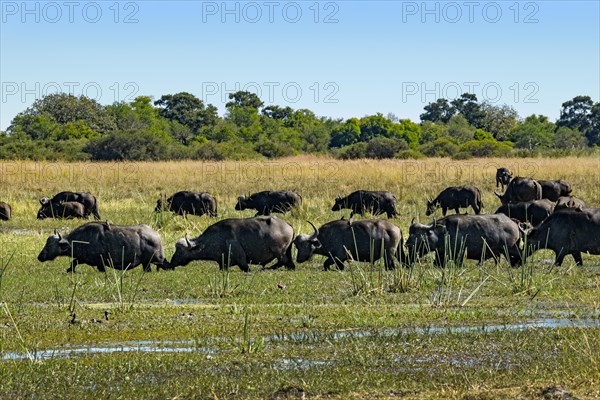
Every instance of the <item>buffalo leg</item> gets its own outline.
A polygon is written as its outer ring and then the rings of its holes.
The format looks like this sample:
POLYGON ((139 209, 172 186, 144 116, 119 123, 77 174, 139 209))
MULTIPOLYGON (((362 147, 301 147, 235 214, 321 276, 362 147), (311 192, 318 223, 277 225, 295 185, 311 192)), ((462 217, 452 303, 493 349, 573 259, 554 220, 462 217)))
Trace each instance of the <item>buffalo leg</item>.
POLYGON ((230 265, 238 265, 243 272, 249 272, 249 267, 247 262, 247 258, 244 250, 237 241, 227 241, 226 243, 229 250, 229 257, 224 257, 224 262, 228 262, 228 264, 224 265, 224 270, 230 265))
POLYGON ((553 263, 557 266, 561 266, 566 255, 566 254, 561 251, 560 251, 556 253, 555 263, 553 263))
POLYGON ((286 267, 286 269, 290 270, 294 270, 295 269, 295 265, 293 261, 292 252, 292 246, 290 243, 290 245, 286 251, 285 255, 282 259, 286 267))
POLYGON ((582 257, 580 252, 574 252, 572 255, 576 263, 576 265, 581 266, 583 265, 583 262, 582 257))
POLYGON ((333 257, 328 257, 324 263, 324 270, 327 271, 329 270, 332 265, 336 265, 337 268, 341 270, 345 269, 344 268, 344 266, 343 262, 333 257))
POLYGON ((446 207, 442 207, 442 215, 445 216, 446 216, 447 209, 446 207))
POLYGON ((395 269, 395 267, 393 251, 386 251, 385 258, 385 266, 386 270, 391 270, 395 269))
POLYGON ((76 272, 76 266, 78 265, 78 261, 77 259, 73 259, 70 264, 70 266, 66 271, 67 273, 76 272))

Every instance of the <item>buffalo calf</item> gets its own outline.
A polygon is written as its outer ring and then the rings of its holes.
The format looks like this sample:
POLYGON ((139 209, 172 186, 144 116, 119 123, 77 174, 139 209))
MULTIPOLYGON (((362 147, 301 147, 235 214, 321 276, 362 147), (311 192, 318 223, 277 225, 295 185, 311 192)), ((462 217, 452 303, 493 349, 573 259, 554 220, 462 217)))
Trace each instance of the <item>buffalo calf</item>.
POLYGON ((264 191, 253 194, 249 196, 239 196, 234 210, 256 209, 258 213, 254 216, 269 215, 273 212, 284 213, 301 204, 302 199, 300 195, 294 191, 282 190, 277 191, 264 191))
POLYGON ((454 209, 457 214, 459 213, 459 209, 462 208, 472 207, 476 214, 480 214, 483 207, 481 192, 477 187, 466 185, 464 186, 448 187, 441 192, 435 199, 427 201, 427 206, 426 215, 432 215, 438 207, 442 207, 442 214, 445 216, 448 209, 454 209))
POLYGON ((386 214, 388 218, 394 218, 397 214, 396 207, 398 202, 392 193, 383 191, 372 191, 358 190, 344 197, 337 197, 331 211, 338 211, 344 209, 352 209, 350 218, 356 213, 362 215, 367 211, 371 212, 373 215, 386 214))
POLYGON ((161 199, 157 200, 156 212, 167 210, 174 212, 179 215, 185 216, 189 214, 201 216, 206 214, 212 217, 217 217, 217 204, 215 199, 210 193, 202 192, 181 191, 174 194, 165 200, 161 199))

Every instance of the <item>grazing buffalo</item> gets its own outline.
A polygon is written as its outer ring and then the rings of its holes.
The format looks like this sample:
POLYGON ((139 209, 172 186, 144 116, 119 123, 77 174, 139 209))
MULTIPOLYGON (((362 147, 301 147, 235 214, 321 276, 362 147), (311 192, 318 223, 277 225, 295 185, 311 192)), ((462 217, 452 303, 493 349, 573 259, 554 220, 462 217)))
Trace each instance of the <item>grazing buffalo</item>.
POLYGON ((508 168, 502 167, 503 168, 498 168, 496 174, 496 187, 501 186, 503 191, 504 190, 504 186, 509 184, 512 178, 512 174, 510 170, 508 168))
POLYGON ((577 265, 582 265, 582 261, 581 252, 598 255, 600 254, 600 208, 587 208, 582 210, 572 209, 565 209, 558 212, 554 213, 538 226, 526 231, 529 251, 535 251, 541 249, 552 249, 555 253, 555 265, 561 265, 566 255, 572 255, 577 265))
POLYGON ((521 222, 528 222, 535 226, 539 224, 553 212, 554 208, 554 203, 547 199, 544 199, 527 202, 523 202, 503 204, 501 207, 496 210, 496 214, 501 213, 518 220, 521 222))
POLYGON ((571 185, 567 182, 563 180, 538 180, 538 182, 541 186, 542 190, 542 198, 548 199, 551 201, 556 202, 560 197, 565 196, 570 196, 572 190, 571 185))
POLYGON ((584 201, 575 197, 567 196, 562 196, 558 198, 558 199, 554 208, 555 212, 565 209, 582 209, 587 207, 584 201))
POLYGON ((439 266, 444 267, 447 260, 453 260, 458 265, 464 258, 482 261, 493 257, 497 262, 501 254, 507 255, 512 265, 517 265, 521 259, 519 250, 520 236, 519 227, 515 221, 503 214, 491 214, 489 215, 453 215, 443 218, 428 225, 415 223, 410 226, 409 235, 407 240, 408 258, 412 263, 416 258, 435 251, 435 264, 439 266))
POLYGON ((510 181, 504 194, 502 196, 495 191, 496 196, 500 199, 502 204, 532 201, 542 199, 542 189, 540 184, 535 179, 529 178, 517 177, 510 181))
POLYGON ((83 217, 88 218, 92 213, 97 221, 101 218, 98 210, 98 206, 96 198, 91 193, 87 192, 75 192, 65 191, 57 194, 53 197, 51 199, 46 197, 40 199, 40 203, 42 204, 42 208, 46 203, 51 202, 54 206, 63 202, 70 202, 72 201, 81 203, 84 207, 85 211, 83 217))
POLYGON ((435 212, 438 207, 442 207, 442 214, 445 216, 448 209, 454 209, 457 214, 459 213, 459 208, 467 208, 468 206, 472 207, 476 214, 480 214, 481 210, 483 207, 481 192, 477 187, 467 185, 463 186, 449 187, 443 190, 435 199, 427 201, 427 208, 426 215, 428 216, 435 212))
POLYGON ((294 233, 292 227, 286 222, 274 216, 260 216, 246 219, 226 219, 209 226, 204 233, 194 239, 189 240, 187 236, 176 243, 175 252, 170 262, 170 267, 184 266, 194 260, 210 260, 218 262, 221 269, 226 269, 230 266, 238 265, 243 272, 249 272, 249 264, 256 264, 265 266, 275 259, 279 261, 270 268, 275 269, 285 265, 287 269, 295 269, 291 253, 291 245, 294 233))
POLYGON ((356 213, 364 215, 365 211, 368 211, 375 215, 386 213, 388 218, 392 218, 397 215, 396 206, 397 202, 395 196, 389 192, 381 191, 371 191, 359 190, 351 193, 345 197, 337 197, 331 211, 338 211, 344 209, 352 209, 350 218, 356 213))
POLYGON ((340 269, 344 268, 344 262, 351 259, 361 261, 374 262, 383 256, 386 269, 395 269, 394 257, 399 250, 398 258, 404 262, 402 231, 397 226, 386 220, 371 219, 358 221, 346 220, 338 220, 329 222, 317 229, 311 222, 314 231, 312 235, 302 234, 297 236, 294 242, 298 250, 297 261, 301 263, 311 259, 314 254, 323 255, 327 257, 324 263, 324 269, 328 270, 330 266, 335 265, 340 269))
POLYGON ((60 256, 72 256, 71 264, 67 272, 74 272, 77 264, 86 264, 97 267, 100 272, 104 272, 107 266, 120 270, 128 270, 141 264, 146 272, 151 270, 150 264, 155 264, 158 269, 162 269, 165 262, 163 247, 159 234, 150 227, 146 225, 119 226, 101 222, 90 222, 78 227, 64 237, 57 233, 48 237, 46 244, 38 256, 38 260, 42 262, 52 260, 60 256))
POLYGON ((249 196, 239 196, 234 210, 256 209, 258 213, 254 216, 269 215, 273 212, 284 213, 288 211, 292 208, 300 205, 302 200, 301 196, 293 191, 282 190, 278 191, 264 191, 253 194, 249 196))
POLYGON ((174 194, 165 200, 159 198, 155 211, 158 212, 166 210, 172 211, 180 215, 186 216, 188 214, 201 216, 207 214, 212 217, 217 217, 217 202, 211 194, 204 192, 199 192, 181 191, 174 194))
POLYGON ((50 201, 41 203, 42 206, 38 212, 37 219, 54 218, 85 218, 85 207, 81 203, 73 201, 65 202, 61 202, 56 204, 50 201))
POLYGON ((2 202, 0 202, 0 220, 2 220, 6 221, 10 220, 12 216, 12 212, 11 207, 8 203, 2 202))

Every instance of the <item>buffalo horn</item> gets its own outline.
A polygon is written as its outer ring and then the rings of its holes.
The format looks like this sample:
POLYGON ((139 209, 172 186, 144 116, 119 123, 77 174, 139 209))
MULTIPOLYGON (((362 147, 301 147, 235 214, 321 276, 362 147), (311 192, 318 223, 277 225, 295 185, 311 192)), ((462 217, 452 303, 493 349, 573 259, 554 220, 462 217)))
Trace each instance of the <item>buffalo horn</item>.
POLYGON ((315 232, 315 236, 318 236, 319 232, 318 228, 311 222, 309 221, 307 221, 313 228, 315 232))

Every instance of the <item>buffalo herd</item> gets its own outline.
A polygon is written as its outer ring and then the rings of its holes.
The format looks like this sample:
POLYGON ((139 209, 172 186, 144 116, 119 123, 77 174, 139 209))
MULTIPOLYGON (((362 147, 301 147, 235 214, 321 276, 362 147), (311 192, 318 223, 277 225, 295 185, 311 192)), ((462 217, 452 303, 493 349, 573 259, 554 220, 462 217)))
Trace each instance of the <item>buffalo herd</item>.
MULTIPOLYGON (((37 259, 42 262, 65 256, 72 258, 68 272, 74 272, 77 264, 88 264, 103 272, 108 267, 125 271, 141 264, 146 272, 152 263, 159 269, 173 269, 196 260, 209 260, 217 262, 222 270, 235 265, 247 273, 251 264, 265 267, 273 261, 271 268, 295 269, 291 245, 297 248, 296 262, 303 263, 317 254, 326 257, 323 266, 327 271, 332 265, 341 270, 349 260, 373 262, 382 258, 386 269, 394 269, 397 261, 407 267, 428 253, 434 253, 435 264, 443 268, 449 260, 459 264, 464 258, 481 261, 492 258, 497 262, 502 255, 514 266, 522 265, 528 256, 538 249, 549 249, 555 251, 555 265, 561 265, 566 255, 572 255, 577 265, 582 265, 581 253, 600 254, 600 208, 589 208, 581 199, 571 196, 572 186, 564 180, 539 180, 513 176, 508 168, 499 168, 496 175, 496 186, 507 187, 502 194, 494 192, 502 204, 494 214, 482 214, 483 205, 481 192, 477 187, 468 185, 449 187, 425 203, 427 217, 441 207, 443 217, 426 224, 412 222, 405 242, 401 229, 387 219, 352 220, 354 214, 386 215, 389 219, 397 216, 397 198, 389 192, 359 190, 335 199, 331 211, 351 210, 350 218, 331 221, 317 227, 309 221, 314 233, 295 235, 292 226, 271 213, 285 213, 302 204, 302 197, 294 191, 264 191, 238 197, 235 210, 254 209, 257 214, 251 218, 229 218, 214 223, 196 238, 185 237, 177 241, 171 261, 166 261, 160 235, 148 225, 121 226, 99 221, 85 223, 64 236, 56 232, 48 238, 37 259), (475 214, 460 214, 460 209, 471 207, 475 214), (447 210, 454 210, 456 214, 446 216, 447 210)), ((37 218, 100 218, 96 196, 86 192, 61 192, 50 198, 41 198, 37 218)), ((155 212, 169 211, 184 216, 191 215, 217 217, 217 202, 211 193, 180 191, 167 198, 163 196, 157 201, 155 212)), ((13 214, 9 204, 0 201, 0 220, 10 220, 13 214)))

